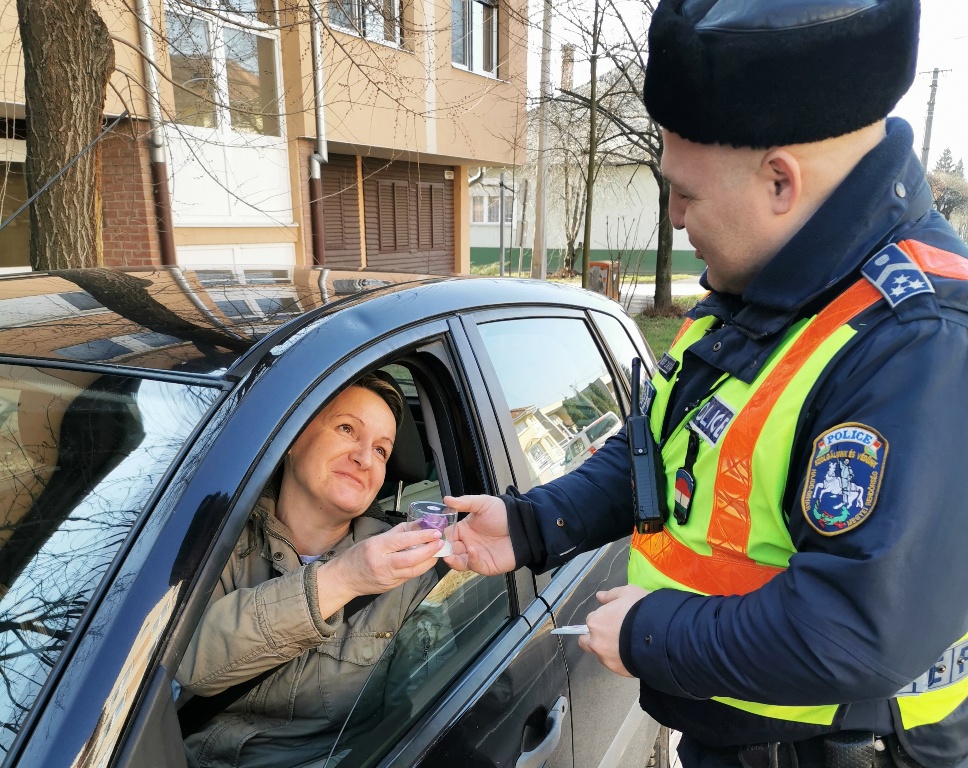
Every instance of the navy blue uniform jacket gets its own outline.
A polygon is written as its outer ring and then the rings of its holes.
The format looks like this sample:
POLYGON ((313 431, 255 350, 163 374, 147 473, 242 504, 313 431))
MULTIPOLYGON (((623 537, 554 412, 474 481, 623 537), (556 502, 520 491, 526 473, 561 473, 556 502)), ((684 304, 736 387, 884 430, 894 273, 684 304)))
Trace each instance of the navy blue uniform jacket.
MULTIPOLYGON (((968 282, 931 277, 936 293, 916 296, 892 309, 883 299, 872 311, 892 315, 859 340, 812 394, 800 419, 783 507, 796 550, 787 570, 747 596, 702 596, 665 588, 649 594, 629 613, 622 628, 621 651, 626 668, 641 681, 641 705, 655 718, 711 746, 791 740, 811 734, 781 721, 765 721, 755 733, 741 732, 722 719, 722 706, 712 718, 708 697, 724 696, 784 706, 855 702, 837 727, 889 733, 892 729, 887 700, 934 664, 939 654, 968 630, 968 282), (841 535, 822 537, 806 522, 800 500, 814 438, 845 421, 868 425, 885 437, 889 445, 878 500, 865 522, 841 535)), ((724 323, 687 352, 662 437, 724 372, 751 382, 793 321, 816 312, 855 281, 868 257, 890 242, 912 239, 967 257, 968 249, 936 211, 906 123, 892 118, 886 138, 869 153, 806 225, 764 268, 741 297, 712 293, 692 311, 694 317, 714 312, 724 323)), ((633 526, 627 448, 623 430, 575 472, 524 494, 534 511, 547 556, 535 569, 552 568, 575 554, 630 534, 633 526)))

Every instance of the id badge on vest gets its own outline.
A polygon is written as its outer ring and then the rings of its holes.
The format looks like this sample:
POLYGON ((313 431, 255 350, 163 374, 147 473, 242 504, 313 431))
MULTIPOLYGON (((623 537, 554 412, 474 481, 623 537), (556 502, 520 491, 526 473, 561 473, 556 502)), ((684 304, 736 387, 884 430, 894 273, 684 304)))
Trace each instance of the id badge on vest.
POLYGON ((683 525, 688 521, 690 509, 696 486, 694 467, 702 440, 713 446, 717 445, 724 432, 735 416, 734 410, 714 395, 699 410, 686 426, 689 432, 689 440, 684 464, 676 471, 674 494, 674 516, 678 524, 683 525))

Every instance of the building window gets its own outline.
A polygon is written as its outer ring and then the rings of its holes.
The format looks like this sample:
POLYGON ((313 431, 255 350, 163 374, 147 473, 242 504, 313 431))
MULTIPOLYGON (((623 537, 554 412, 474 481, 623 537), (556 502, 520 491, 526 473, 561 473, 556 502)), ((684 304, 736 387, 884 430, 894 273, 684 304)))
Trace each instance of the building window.
POLYGON ((494 196, 488 197, 488 215, 487 219, 489 223, 495 223, 499 222, 500 208, 500 199, 494 196))
POLYGON ((498 12, 495 0, 452 0, 452 62, 473 71, 496 76, 498 12))
MULTIPOLYGON (((479 195, 471 198, 471 223, 499 223, 501 215, 499 193, 488 195, 479 195)), ((514 197, 506 192, 504 202, 504 223, 513 223, 514 197)))
POLYGON ((170 0, 166 14, 167 37, 174 88, 174 121, 183 125, 230 130, 236 133, 280 136, 278 51, 279 34, 272 0, 195 0, 190 4, 170 0))
POLYGON ((487 198, 482 196, 474 196, 472 199, 472 223, 483 223, 485 219, 484 211, 487 198))
POLYGON ((376 42, 400 45, 402 33, 401 0, 329 0, 329 19, 332 24, 346 31, 376 42))

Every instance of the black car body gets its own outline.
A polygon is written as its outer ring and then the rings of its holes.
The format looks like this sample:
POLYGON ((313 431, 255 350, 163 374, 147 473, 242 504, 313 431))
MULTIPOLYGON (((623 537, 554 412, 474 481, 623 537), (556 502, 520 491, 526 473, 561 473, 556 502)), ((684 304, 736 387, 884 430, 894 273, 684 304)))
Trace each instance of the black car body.
MULTIPOLYGON (((606 410, 624 417, 629 409, 631 358, 638 354, 652 371, 652 355, 634 324, 615 303, 585 291, 531 281, 443 278, 301 269, 169 270, 148 273, 84 270, 0 279, 0 396, 3 400, 0 553, 1 754, 4 766, 184 766, 172 676, 249 512, 302 428, 339 388, 369 369, 384 368, 400 382, 417 425, 427 470, 425 478, 390 478, 380 501, 391 514, 409 499, 526 489, 561 472, 560 446, 606 410)), ((637 683, 611 674, 578 648, 574 638, 550 635, 553 626, 580 623, 596 605, 594 593, 626 582, 627 540, 581 555, 555 572, 536 576, 525 568, 506 577, 466 578, 445 598, 456 621, 457 654, 426 687, 409 720, 389 723, 365 739, 336 744, 346 766, 551 766, 646 765, 658 726, 637 708, 637 683)))

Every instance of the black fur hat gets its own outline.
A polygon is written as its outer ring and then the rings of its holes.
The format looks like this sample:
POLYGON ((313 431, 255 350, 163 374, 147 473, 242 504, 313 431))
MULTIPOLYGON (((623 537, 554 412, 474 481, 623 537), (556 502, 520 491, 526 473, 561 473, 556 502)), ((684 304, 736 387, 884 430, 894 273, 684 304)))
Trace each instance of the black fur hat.
POLYGON ((660 0, 651 20, 644 97, 649 116, 665 128, 692 142, 758 148, 812 142, 856 131, 887 116, 911 84, 915 75, 920 5, 918 0, 660 0))

